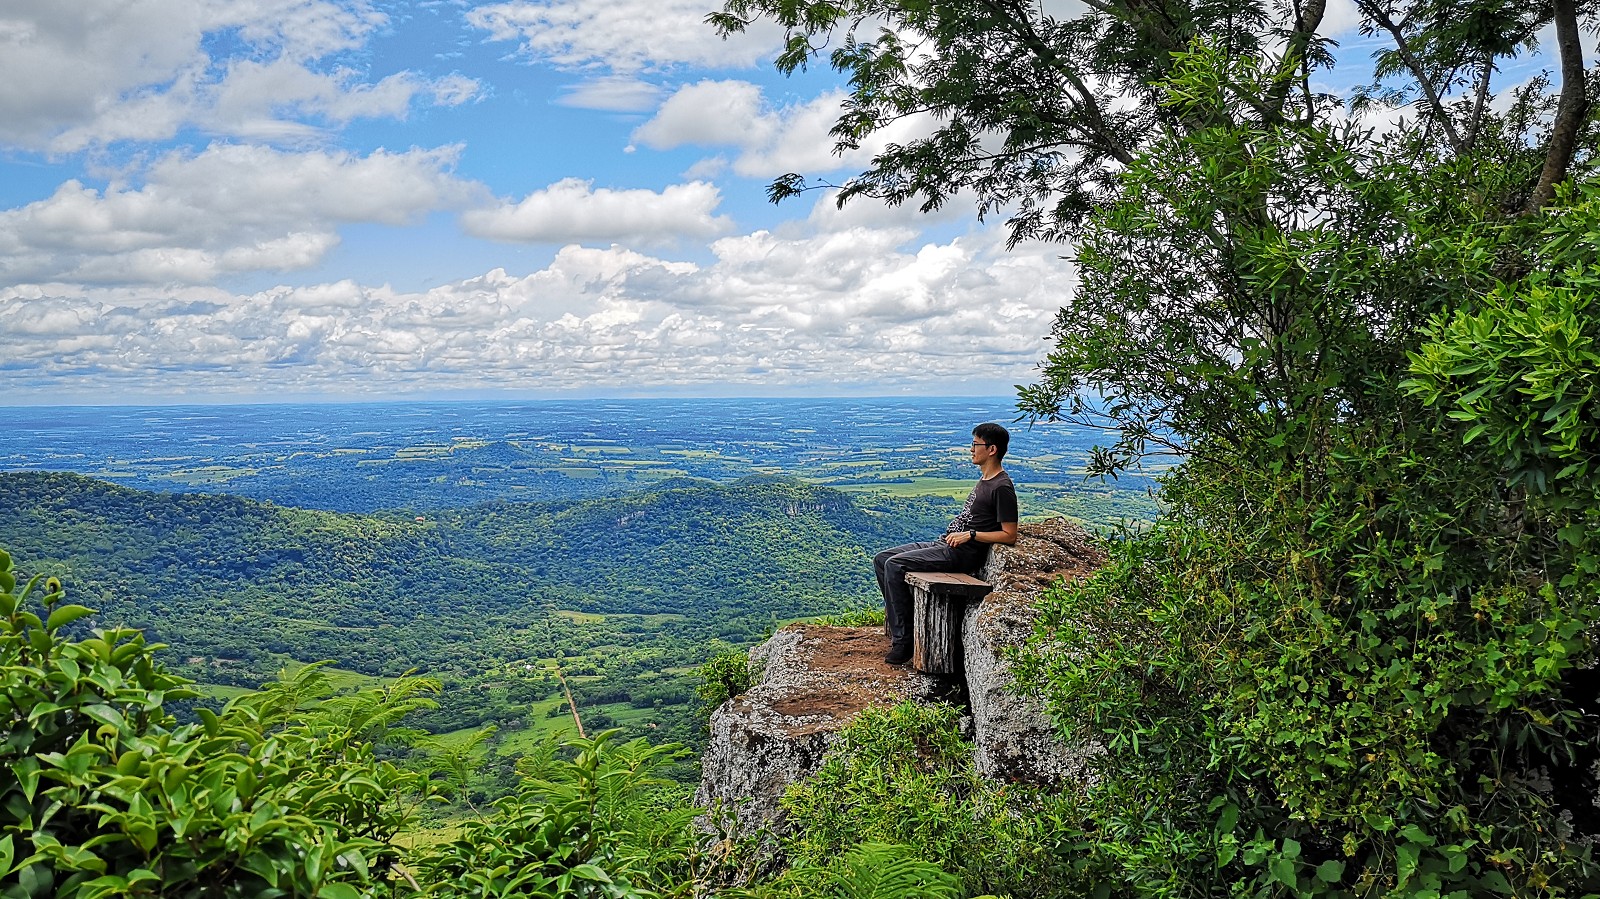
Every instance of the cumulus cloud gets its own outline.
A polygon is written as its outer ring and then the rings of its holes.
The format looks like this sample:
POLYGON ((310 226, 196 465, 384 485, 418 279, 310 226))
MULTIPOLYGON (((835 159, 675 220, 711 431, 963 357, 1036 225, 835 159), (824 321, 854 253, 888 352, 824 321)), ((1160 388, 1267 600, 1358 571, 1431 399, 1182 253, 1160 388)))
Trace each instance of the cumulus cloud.
POLYGON ((670 149, 685 145, 760 145, 766 143, 780 122, 779 117, 766 109, 762 90, 758 85, 740 80, 703 80, 680 88, 660 106, 653 117, 635 130, 632 136, 634 142, 655 149, 670 149))
POLYGON ((1002 234, 986 232, 941 243, 919 243, 911 229, 862 229, 789 237, 763 232, 719 239, 705 265, 677 262, 621 248, 566 247, 544 268, 521 278, 498 270, 419 293, 343 282, 235 295, 202 288, 158 292, 45 285, 0 290, 0 332, 28 336, 9 347, 8 380, 20 390, 81 390, 109 384, 120 390, 403 393, 409 390, 609 390, 621 392, 721 389, 963 390, 1029 380, 1055 311, 1066 295, 1072 272, 1055 247, 1004 253, 1002 234))
POLYGON ((69 152, 116 140, 164 140, 188 125, 223 134, 297 138, 323 122, 336 124, 360 117, 403 116, 414 103, 458 104, 478 94, 478 84, 458 75, 430 79, 414 72, 399 72, 369 84, 343 57, 359 49, 388 18, 365 0, 77 0, 21 0, 0 9, 0 143, 31 150, 69 152))
POLYGON ((510 242, 620 241, 649 244, 667 243, 686 238, 706 238, 727 230, 729 219, 713 214, 722 197, 714 185, 701 181, 669 186, 659 192, 643 189, 593 188, 591 182, 569 177, 529 195, 519 202, 465 212, 462 217, 463 228, 472 235, 510 242))
POLYGON ((626 74, 681 65, 717 67, 747 67, 781 47, 782 31, 769 23, 758 23, 739 39, 724 41, 703 21, 713 5, 701 0, 610 0, 600 3, 583 0, 513 0, 474 8, 466 15, 469 23, 488 32, 492 40, 520 42, 519 53, 531 60, 569 68, 603 70, 626 74))
POLYGON ((835 154, 836 139, 828 133, 843 110, 846 93, 833 90, 806 102, 779 107, 770 103, 759 86, 742 80, 704 80, 678 88, 631 136, 634 143, 661 151, 683 146, 734 147, 739 151, 731 166, 737 174, 752 177, 769 177, 790 172, 814 173, 861 167, 890 144, 908 141, 928 126, 915 116, 898 121, 841 156, 835 154))
POLYGON ((481 200, 482 189, 451 174, 459 147, 359 156, 342 152, 287 152, 259 146, 214 145, 197 154, 170 153, 142 172, 139 185, 115 184, 100 190, 69 180, 46 199, 0 213, 0 279, 12 283, 66 280, 104 282, 199 283, 237 271, 301 269, 315 264, 338 242, 337 225, 358 222, 403 225, 434 209, 466 206, 481 200))

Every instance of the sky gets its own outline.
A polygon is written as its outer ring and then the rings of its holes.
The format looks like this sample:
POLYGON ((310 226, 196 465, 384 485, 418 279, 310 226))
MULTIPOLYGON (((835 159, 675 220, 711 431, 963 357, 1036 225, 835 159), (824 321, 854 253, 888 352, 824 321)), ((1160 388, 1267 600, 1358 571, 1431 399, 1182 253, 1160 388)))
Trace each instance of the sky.
MULTIPOLYGON (((912 135, 902 128, 841 159, 827 134, 843 96, 839 77, 823 68, 785 79, 771 67, 782 34, 766 25, 724 41, 703 21, 714 0, 0 0, 0 405, 595 396, 997 395, 1034 380, 1054 316, 1075 284, 1064 245, 1026 244, 1007 252, 1001 221, 978 222, 971 207, 954 203, 933 216, 858 202, 840 211, 824 193, 770 205, 763 188, 787 171, 837 180, 861 169, 875 147, 912 135)), ((1325 32, 1359 48, 1350 0, 1333 0, 1325 32)))

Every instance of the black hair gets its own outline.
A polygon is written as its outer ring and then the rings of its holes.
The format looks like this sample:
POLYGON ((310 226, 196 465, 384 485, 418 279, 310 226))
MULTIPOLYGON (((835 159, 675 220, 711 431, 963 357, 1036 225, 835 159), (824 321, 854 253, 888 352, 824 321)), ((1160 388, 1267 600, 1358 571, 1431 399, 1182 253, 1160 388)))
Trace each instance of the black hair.
POLYGON ((972 432, 973 436, 998 449, 997 458, 1003 459, 1006 454, 1009 443, 1009 432, 1001 425, 990 422, 986 422, 975 427, 972 432))

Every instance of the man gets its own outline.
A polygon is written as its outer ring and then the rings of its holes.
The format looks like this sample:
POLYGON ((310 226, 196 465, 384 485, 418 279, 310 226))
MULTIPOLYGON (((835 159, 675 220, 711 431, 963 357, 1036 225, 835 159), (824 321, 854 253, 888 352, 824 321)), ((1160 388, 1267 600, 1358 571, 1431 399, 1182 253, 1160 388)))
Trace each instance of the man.
POLYGON ((912 656, 912 595, 904 577, 907 571, 953 571, 974 573, 984 565, 990 544, 1016 544, 1018 533, 1018 505, 1014 484, 1001 465, 1009 444, 1009 432, 999 424, 983 423, 972 429, 971 462, 980 468, 981 478, 970 493, 961 513, 951 521, 940 540, 901 545, 876 554, 874 562, 877 579, 884 598, 887 630, 892 644, 885 662, 896 665, 906 663, 912 656))

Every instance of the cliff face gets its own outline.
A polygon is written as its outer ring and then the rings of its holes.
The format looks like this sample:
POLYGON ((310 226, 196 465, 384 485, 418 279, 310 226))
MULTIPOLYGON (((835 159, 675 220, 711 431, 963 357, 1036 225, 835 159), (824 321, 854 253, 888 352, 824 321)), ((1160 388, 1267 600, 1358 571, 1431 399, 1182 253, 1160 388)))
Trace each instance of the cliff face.
POLYGON ((1032 635, 1038 614, 1036 604, 1039 594, 1053 584, 1091 575, 1106 559, 1082 528, 1061 518, 1024 525, 1016 547, 996 547, 979 577, 996 587, 983 602, 969 605, 963 625, 965 677, 973 717, 978 771, 990 778, 1052 786, 1081 776, 1083 758, 1092 748, 1070 746, 1059 739, 1038 698, 1017 689, 1004 654, 1032 635))
POLYGON ((931 676, 883 663, 888 644, 881 628, 842 628, 791 624, 751 652, 751 665, 761 669, 760 682, 747 692, 724 703, 711 717, 709 743, 703 758, 703 777, 694 801, 705 808, 718 805, 736 815, 741 833, 768 827, 777 819, 779 799, 789 783, 815 771, 839 731, 864 709, 874 705, 893 705, 906 700, 930 701, 944 685, 931 676))
POLYGON ((1036 597, 1049 585, 1093 573, 1105 560, 1081 528, 1062 519, 1024 524, 1016 547, 996 547, 980 576, 996 587, 987 599, 968 608, 963 627, 965 680, 944 680, 882 662, 888 643, 880 628, 834 628, 799 624, 784 628, 751 653, 752 664, 763 666, 759 683, 744 695, 728 701, 714 713, 696 804, 734 809, 741 833, 769 827, 778 820, 778 800, 789 783, 815 772, 839 731, 869 706, 969 697, 979 770, 991 778, 1056 786, 1080 773, 1084 750, 1071 748, 1056 736, 1037 699, 1017 691, 1003 655, 1008 648, 1022 643, 1034 629, 1036 597))

